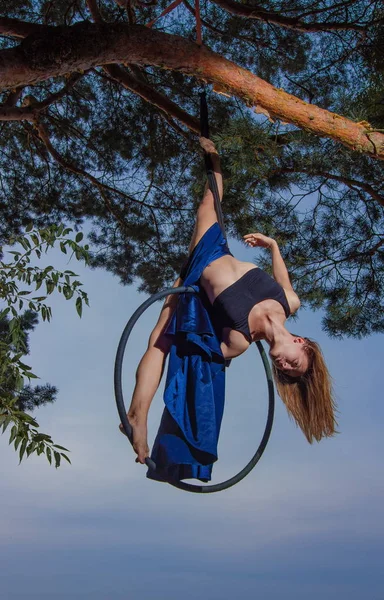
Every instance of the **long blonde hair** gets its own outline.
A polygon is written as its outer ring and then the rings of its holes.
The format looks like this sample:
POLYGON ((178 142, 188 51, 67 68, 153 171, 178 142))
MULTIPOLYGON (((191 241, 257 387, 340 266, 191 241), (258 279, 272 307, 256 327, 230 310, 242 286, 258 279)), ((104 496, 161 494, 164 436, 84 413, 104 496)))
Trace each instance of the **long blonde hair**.
POLYGON ((325 363, 323 355, 319 346, 316 342, 307 338, 302 338, 305 340, 304 349, 308 357, 309 366, 306 372, 299 377, 290 377, 272 365, 273 374, 278 393, 285 405, 289 414, 304 433, 309 443, 312 443, 314 439, 319 441, 324 437, 332 437, 336 432, 337 423, 335 418, 336 406, 333 395, 331 378, 325 363))

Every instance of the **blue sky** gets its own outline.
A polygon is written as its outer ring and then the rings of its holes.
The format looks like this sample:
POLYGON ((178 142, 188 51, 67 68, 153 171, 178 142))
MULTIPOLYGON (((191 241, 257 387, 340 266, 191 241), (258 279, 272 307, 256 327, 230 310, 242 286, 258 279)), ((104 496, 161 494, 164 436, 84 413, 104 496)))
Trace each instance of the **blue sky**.
MULTIPOLYGON (((87 270, 71 262, 89 294, 91 306, 80 321, 72 303, 53 297, 53 322, 40 324, 32 335, 30 363, 43 380, 59 386, 58 403, 35 413, 43 431, 49 432, 56 442, 71 449, 72 466, 65 463, 58 471, 50 467, 44 458, 32 456, 18 467, 18 461, 5 436, 0 437, 1 512, 0 560, 2 567, 2 597, 6 600, 128 599, 189 600, 203 595, 206 600, 223 600, 261 595, 268 600, 293 599, 383 600, 383 505, 384 493, 382 459, 384 447, 382 424, 384 412, 381 378, 383 335, 360 340, 331 341, 321 330, 321 314, 302 309, 292 330, 320 341, 333 377, 339 409, 339 436, 311 446, 288 417, 279 397, 271 440, 259 464, 243 482, 223 493, 196 496, 145 478, 145 468, 136 464, 127 440, 118 432, 118 418, 113 395, 113 367, 117 345, 126 320, 145 298, 132 287, 123 287, 108 272, 87 270)), ((249 460, 262 435, 267 408, 265 379, 256 347, 234 360, 227 374, 227 398, 219 450, 219 462, 214 466, 214 483, 233 475, 249 460)), ((134 373, 161 305, 154 305, 140 320, 129 343, 124 369, 124 387, 128 406, 134 373)), ((154 437, 163 406, 161 389, 154 400, 149 423, 151 441, 154 437)), ((252 261, 258 253, 232 240, 231 248, 239 259, 252 261)), ((48 264, 66 266, 66 256, 51 253, 48 264)))

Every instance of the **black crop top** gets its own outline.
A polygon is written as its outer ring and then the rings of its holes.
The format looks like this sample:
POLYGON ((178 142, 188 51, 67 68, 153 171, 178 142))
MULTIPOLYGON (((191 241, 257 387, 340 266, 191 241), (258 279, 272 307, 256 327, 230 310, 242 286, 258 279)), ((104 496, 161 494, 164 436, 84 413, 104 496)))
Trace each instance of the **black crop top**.
POLYGON ((280 303, 284 309, 287 319, 290 315, 290 308, 283 288, 268 274, 260 268, 256 267, 247 272, 238 280, 220 293, 215 299, 212 305, 212 311, 214 316, 215 326, 220 328, 227 327, 240 331, 245 335, 250 342, 252 341, 248 322, 248 316, 253 306, 266 299, 273 299, 280 303))

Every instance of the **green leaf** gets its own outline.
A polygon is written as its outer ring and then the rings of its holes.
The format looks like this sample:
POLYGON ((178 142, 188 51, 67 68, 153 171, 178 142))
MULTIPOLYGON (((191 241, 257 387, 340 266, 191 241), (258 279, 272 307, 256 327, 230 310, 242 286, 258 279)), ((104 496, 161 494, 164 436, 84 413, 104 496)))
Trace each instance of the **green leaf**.
POLYGON ((64 286, 63 291, 63 293, 66 299, 68 300, 72 298, 74 293, 74 291, 68 286, 64 286))
POLYGON ((17 322, 16 318, 13 318, 9 321, 8 326, 10 331, 12 332, 15 327, 16 327, 17 323, 17 322))
POLYGON ((10 434, 9 444, 11 444, 13 442, 17 435, 18 431, 18 427, 15 425, 14 425, 11 430, 11 436, 10 434))
POLYGON ((55 285, 53 281, 51 280, 47 280, 46 283, 47 294, 51 294, 54 290, 55 289, 55 285))
POLYGON ((79 316, 80 318, 82 315, 82 300, 79 296, 76 300, 76 309, 79 316))
POLYGON ((54 451, 55 464, 55 468, 58 468, 60 465, 61 460, 61 456, 59 452, 54 451))
POLYGON ((0 320, 4 319, 9 312, 10 310, 10 308, 8 307, 6 308, 2 311, 0 313, 0 320))
POLYGON ((15 380, 15 389, 16 391, 20 391, 24 386, 24 378, 19 374, 17 374, 15 380))
POLYGON ((35 441, 39 441, 37 442, 44 441, 49 441, 51 440, 50 436, 46 434, 38 433, 39 434, 35 435, 35 441))
POLYGON ((20 464, 24 455, 26 448, 26 447, 28 443, 28 439, 29 438, 25 437, 22 442, 20 449, 19 455, 20 459, 19 464, 20 464))
POLYGON ((30 222, 26 227, 25 231, 28 233, 29 232, 33 229, 33 222, 30 222))
POLYGON ((18 363, 20 367, 24 370, 31 370, 31 367, 25 364, 20 361, 18 362, 20 363, 18 363))
POLYGON ((29 372, 25 373, 25 376, 29 379, 39 379, 41 378, 36 375, 32 373, 29 372))
POLYGON ((54 444, 53 443, 53 447, 69 452, 71 452, 68 449, 60 445, 54 444))
POLYGON ((60 242, 60 247, 62 252, 66 254, 67 254, 67 250, 66 246, 64 242, 60 242))
POLYGON ((75 240, 78 244, 83 238, 84 237, 82 232, 78 232, 75 238, 75 240))
POLYGON ((63 453, 61 453, 61 455, 70 465, 71 463, 71 462, 68 456, 67 456, 63 453))
POLYGON ((20 414, 25 422, 35 427, 39 427, 39 425, 35 419, 30 415, 26 413, 22 412, 20 412, 20 414))
POLYGON ((24 438, 25 437, 21 434, 18 434, 15 440, 15 441, 14 445, 16 452, 20 443, 24 438))
POLYGON ((31 456, 30 455, 35 449, 37 445, 37 443, 36 442, 32 442, 28 445, 27 450, 27 457, 31 456))
POLYGON ((52 455, 51 450, 48 446, 46 449, 46 455, 48 460, 51 465, 52 463, 52 455))
POLYGON ((4 433, 8 426, 13 420, 13 417, 10 415, 8 415, 4 421, 2 427, 3 427, 3 431, 2 432, 4 433))
POLYGON ((26 251, 30 250, 31 249, 31 245, 29 239, 25 237, 20 239, 19 242, 26 251))

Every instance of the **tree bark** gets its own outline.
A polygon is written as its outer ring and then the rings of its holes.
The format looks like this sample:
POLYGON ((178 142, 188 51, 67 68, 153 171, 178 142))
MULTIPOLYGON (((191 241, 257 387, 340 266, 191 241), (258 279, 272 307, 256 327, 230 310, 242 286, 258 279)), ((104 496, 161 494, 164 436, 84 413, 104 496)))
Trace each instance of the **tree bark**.
POLYGON ((181 37, 135 25, 131 26, 124 23, 91 23, 86 21, 70 26, 47 27, 43 33, 38 31, 30 35, 17 47, 0 51, 0 84, 2 89, 16 88, 21 85, 32 85, 40 81, 101 65, 117 63, 131 63, 139 65, 150 65, 165 69, 175 70, 213 84, 216 90, 241 99, 250 107, 255 106, 272 117, 294 125, 316 135, 329 137, 353 150, 367 154, 374 158, 384 159, 384 135, 365 122, 357 123, 308 103, 270 84, 243 68, 215 53, 205 46, 200 46, 181 37))

